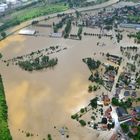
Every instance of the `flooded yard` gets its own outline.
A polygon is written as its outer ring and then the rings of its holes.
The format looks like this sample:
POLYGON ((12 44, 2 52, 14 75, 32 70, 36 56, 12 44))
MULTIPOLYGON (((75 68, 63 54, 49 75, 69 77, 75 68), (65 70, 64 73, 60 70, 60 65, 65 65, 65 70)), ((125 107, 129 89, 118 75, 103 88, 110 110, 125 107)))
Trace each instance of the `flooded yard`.
MULTIPOLYGON (((90 72, 87 67, 82 61, 83 58, 88 57, 94 57, 94 53, 97 52, 95 58, 101 59, 101 55, 97 55, 101 52, 119 53, 119 48, 116 47, 110 39, 106 38, 99 39, 95 37, 87 37, 83 36, 82 40, 74 40, 58 38, 52 38, 41 36, 36 37, 32 36, 25 36, 13 35, 0 43, 0 50, 4 56, 3 59, 9 59, 18 56, 22 55, 41 49, 57 45, 67 47, 67 50, 57 53, 51 55, 58 58, 58 63, 53 69, 49 69, 35 72, 29 72, 21 70, 18 66, 9 65, 7 68, 4 63, 0 62, 0 72, 2 75, 5 88, 6 96, 9 112, 9 124, 12 135, 14 140, 25 140, 26 136, 25 132, 33 133, 34 136, 28 138, 34 140, 40 140, 47 137, 48 134, 51 134, 53 139, 60 140, 62 137, 59 131, 63 126, 68 127, 69 135, 69 140, 91 140, 94 138, 96 138, 97 132, 91 129, 81 127, 79 124, 71 119, 71 115, 76 112, 82 107, 86 106, 90 102, 88 101, 96 95, 88 93, 88 87, 89 83, 88 79, 90 72), (97 46, 97 42, 105 42, 106 44, 105 48, 97 46)), ((41 27, 37 27, 40 32, 44 29, 41 27)), ((47 35, 50 31, 49 29, 44 31, 47 35)), ((99 135, 98 139, 102 139, 99 135)), ((92 30, 95 32, 96 28, 92 30)), ((104 136, 105 132, 101 135, 104 136)))

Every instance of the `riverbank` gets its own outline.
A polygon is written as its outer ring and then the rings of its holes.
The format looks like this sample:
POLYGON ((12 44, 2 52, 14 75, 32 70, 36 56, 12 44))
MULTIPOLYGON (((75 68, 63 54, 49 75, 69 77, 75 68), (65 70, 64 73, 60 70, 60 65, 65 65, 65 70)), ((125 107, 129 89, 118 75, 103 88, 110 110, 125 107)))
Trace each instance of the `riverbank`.
POLYGON ((5 96, 3 83, 2 82, 2 78, 0 74, 0 140, 12 140, 12 139, 8 126, 8 113, 7 112, 8 108, 6 102, 5 96))

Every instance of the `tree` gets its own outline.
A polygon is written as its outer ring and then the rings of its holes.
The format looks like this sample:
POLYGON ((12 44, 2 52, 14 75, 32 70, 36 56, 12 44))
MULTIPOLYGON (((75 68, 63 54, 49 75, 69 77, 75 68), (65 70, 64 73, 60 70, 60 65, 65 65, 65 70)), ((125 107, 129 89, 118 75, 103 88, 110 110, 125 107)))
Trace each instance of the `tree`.
POLYGON ((119 106, 120 104, 117 98, 113 97, 112 100, 112 105, 119 106))
POLYGON ((97 86, 94 85, 93 87, 93 91, 96 91, 97 90, 97 86))
POLYGON ((67 22, 67 24, 64 31, 64 38, 68 38, 69 36, 69 35, 71 28, 71 22, 70 18, 67 22))
POLYGON ((92 87, 93 86, 89 85, 88 90, 88 92, 92 92, 92 87))
POLYGON ((5 32, 1 32, 2 39, 3 38, 7 37, 6 36, 6 33, 5 32))
POLYGON ((77 113, 71 116, 72 119, 77 119, 78 118, 78 114, 77 113))
POLYGON ((2 54, 0 52, 0 60, 2 58, 2 54))
POLYGON ((81 41, 82 37, 81 35, 82 33, 82 29, 83 31, 82 27, 79 27, 77 35, 81 41))
POLYGON ((80 12, 76 11, 75 14, 76 12, 76 17, 79 18, 80 14, 80 12))
POLYGON ((129 130, 129 126, 126 124, 124 123, 120 125, 124 133, 127 133, 129 130))
POLYGON ((79 122, 81 125, 82 126, 86 126, 86 122, 84 120, 80 120, 79 122))
POLYGON ((95 98, 90 101, 90 106, 91 104, 92 108, 97 108, 97 102, 98 98, 97 97, 95 98))
POLYGON ((81 108, 80 111, 82 113, 84 113, 85 109, 83 108, 81 108))
POLYGON ((48 140, 52 140, 51 134, 48 134, 48 140))

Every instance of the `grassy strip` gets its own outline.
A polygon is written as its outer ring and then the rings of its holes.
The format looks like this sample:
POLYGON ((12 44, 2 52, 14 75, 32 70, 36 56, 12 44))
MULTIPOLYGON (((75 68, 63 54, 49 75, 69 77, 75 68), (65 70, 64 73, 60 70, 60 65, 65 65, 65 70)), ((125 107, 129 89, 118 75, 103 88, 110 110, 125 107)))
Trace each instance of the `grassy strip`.
POLYGON ((43 6, 27 9, 23 10, 15 13, 11 15, 10 19, 8 19, 4 21, 4 25, 0 26, 0 31, 2 31, 19 24, 28 20, 29 20, 33 19, 37 17, 51 14, 64 11, 68 9, 68 6, 63 4, 52 4, 50 5, 43 6))
POLYGON ((4 90, 4 86, 3 85, 1 75, 0 76, 0 140, 12 140, 12 138, 8 127, 8 123, 7 118, 8 120, 8 113, 7 115, 8 111, 7 113, 8 106, 7 108, 6 102, 4 90))

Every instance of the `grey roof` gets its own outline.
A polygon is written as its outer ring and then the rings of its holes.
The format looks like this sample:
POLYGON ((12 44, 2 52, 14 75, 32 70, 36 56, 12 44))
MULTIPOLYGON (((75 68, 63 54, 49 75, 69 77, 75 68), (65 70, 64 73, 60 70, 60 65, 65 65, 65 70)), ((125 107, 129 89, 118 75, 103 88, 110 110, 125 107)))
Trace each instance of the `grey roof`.
POLYGON ((128 115, 127 111, 123 108, 121 107, 117 107, 116 110, 118 117, 122 117, 128 115))
POLYGON ((130 96, 130 92, 129 91, 125 91, 124 94, 124 96, 130 96))

